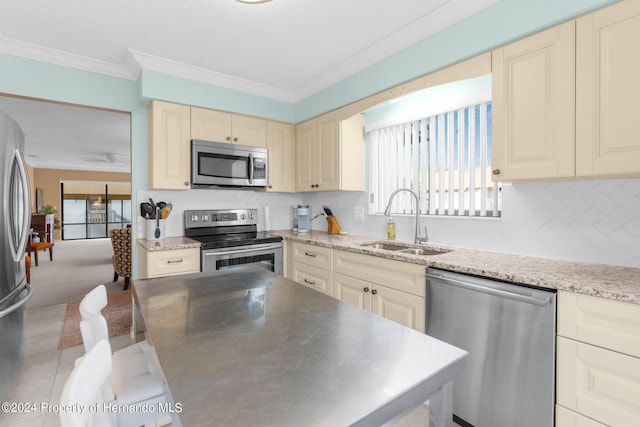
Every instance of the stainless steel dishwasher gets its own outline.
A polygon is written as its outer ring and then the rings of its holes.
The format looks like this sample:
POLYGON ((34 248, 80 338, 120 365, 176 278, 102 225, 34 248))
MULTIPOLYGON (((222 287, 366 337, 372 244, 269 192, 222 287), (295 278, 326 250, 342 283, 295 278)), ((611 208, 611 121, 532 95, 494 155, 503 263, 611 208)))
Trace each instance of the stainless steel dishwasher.
POLYGON ((466 350, 470 353, 468 367, 454 382, 453 412, 455 421, 462 426, 491 427, 529 426, 534 427, 554 426, 555 372, 556 295, 554 290, 547 290, 436 269, 427 268, 427 296, 426 334, 466 350))

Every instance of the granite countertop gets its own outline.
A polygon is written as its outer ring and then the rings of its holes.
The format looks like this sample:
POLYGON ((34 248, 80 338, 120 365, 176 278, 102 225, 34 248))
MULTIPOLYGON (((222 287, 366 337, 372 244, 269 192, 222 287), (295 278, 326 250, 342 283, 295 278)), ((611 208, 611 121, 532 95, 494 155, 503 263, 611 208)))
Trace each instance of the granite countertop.
POLYGON ((150 343, 158 358, 161 373, 166 380, 173 402, 182 404, 182 411, 174 425, 197 426, 219 425, 274 426, 321 426, 380 425, 432 398, 433 412, 451 420, 451 408, 447 405, 451 382, 467 365, 468 352, 333 298, 257 267, 244 268, 136 281, 132 287, 134 298, 150 343))
MULTIPOLYGON (((382 241, 393 243, 398 242, 363 236, 341 235, 330 235, 325 232, 315 231, 301 233, 285 230, 272 232, 288 240, 407 262, 428 266, 548 288, 594 296, 630 303, 640 304, 640 268, 635 268, 601 264, 595 264, 513 254, 427 244, 418 246, 438 250, 446 250, 450 252, 430 256, 409 254, 359 246, 363 244, 382 241)), ((419 247, 411 243, 403 242, 413 247, 419 247)))
POLYGON ((138 239, 137 241, 139 246, 145 250, 150 252, 155 251, 162 251, 195 248, 200 248, 201 243, 188 237, 169 237, 159 240, 152 240, 138 239))

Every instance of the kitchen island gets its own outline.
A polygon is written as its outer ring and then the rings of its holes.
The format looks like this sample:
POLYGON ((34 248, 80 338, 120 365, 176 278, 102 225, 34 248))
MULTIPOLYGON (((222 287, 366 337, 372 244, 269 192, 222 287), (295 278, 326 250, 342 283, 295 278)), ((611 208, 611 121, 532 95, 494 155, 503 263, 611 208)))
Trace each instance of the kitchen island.
POLYGON ((466 366, 468 354, 462 350, 310 289, 280 276, 254 267, 241 269, 136 281, 132 286, 139 328, 143 330, 157 357, 160 371, 166 382, 172 401, 182 412, 173 414, 175 425, 195 426, 214 425, 314 426, 381 425, 393 421, 430 398, 430 426, 451 426, 452 412, 452 381, 466 366))

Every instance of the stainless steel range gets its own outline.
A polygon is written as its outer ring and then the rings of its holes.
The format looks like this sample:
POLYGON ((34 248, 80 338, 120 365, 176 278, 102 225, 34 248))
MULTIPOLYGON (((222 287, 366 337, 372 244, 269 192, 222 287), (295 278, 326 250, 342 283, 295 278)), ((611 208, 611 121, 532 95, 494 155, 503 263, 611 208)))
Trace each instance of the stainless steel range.
POLYGON ((283 250, 282 237, 275 235, 257 231, 258 214, 257 209, 235 209, 231 210, 185 210, 185 236, 189 237, 202 243, 201 250, 201 272, 235 268, 251 264, 257 264, 279 275, 283 275, 283 250))

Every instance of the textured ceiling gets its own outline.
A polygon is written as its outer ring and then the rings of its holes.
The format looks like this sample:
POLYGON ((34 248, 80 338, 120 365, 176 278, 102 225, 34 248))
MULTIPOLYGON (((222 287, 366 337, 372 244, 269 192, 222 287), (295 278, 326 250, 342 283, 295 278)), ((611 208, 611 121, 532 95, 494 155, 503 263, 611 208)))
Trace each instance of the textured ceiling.
MULTIPOLYGON (((305 98, 476 12, 499 0, 280 0, 254 5, 241 4, 233 0, 90 0, 0 0, 0 52, 135 80, 141 68, 151 69, 293 103, 305 98)), ((130 128, 128 115, 93 110, 85 111, 75 107, 6 98, 1 98, 0 108, 20 122, 27 137, 28 162, 34 166, 100 170, 128 170, 130 148, 122 140, 129 141, 130 128)))

